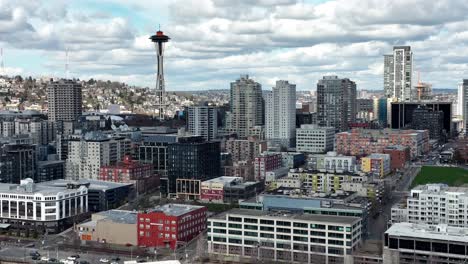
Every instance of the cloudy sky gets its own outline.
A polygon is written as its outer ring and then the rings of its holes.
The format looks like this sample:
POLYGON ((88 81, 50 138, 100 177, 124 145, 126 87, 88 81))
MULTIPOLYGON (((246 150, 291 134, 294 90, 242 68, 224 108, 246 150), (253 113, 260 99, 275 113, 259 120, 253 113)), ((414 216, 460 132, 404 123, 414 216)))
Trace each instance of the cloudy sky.
POLYGON ((240 74, 248 74, 267 88, 280 78, 297 84, 298 91, 315 89, 317 80, 324 75, 337 75, 355 80, 359 89, 383 89, 383 55, 391 52, 393 45, 412 45, 415 71, 419 71, 423 81, 433 83, 434 87, 455 88, 462 78, 468 78, 468 0, 337 0, 333 1, 313 0, 109 0, 82 0, 70 1, 48 0, 0 0, 0 46, 4 51, 4 60, 7 73, 37 76, 65 76, 65 50, 69 49, 70 71, 73 77, 117 80, 144 86, 154 87, 155 53, 149 38, 159 27, 172 38, 166 49, 166 90, 226 89, 240 74))

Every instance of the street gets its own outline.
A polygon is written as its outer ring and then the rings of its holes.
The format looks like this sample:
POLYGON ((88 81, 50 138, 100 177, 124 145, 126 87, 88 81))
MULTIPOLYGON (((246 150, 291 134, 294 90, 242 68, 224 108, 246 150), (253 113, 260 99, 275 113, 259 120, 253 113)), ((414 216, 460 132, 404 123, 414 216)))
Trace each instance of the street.
POLYGON ((418 166, 411 166, 404 171, 400 181, 398 176, 393 174, 391 178, 386 179, 387 183, 390 187, 390 194, 387 201, 382 204, 382 209, 378 216, 375 219, 373 216, 369 216, 368 239, 380 240, 387 227, 388 222, 391 218, 391 210, 392 206, 400 201, 404 196, 408 194, 408 190, 414 178, 418 173, 421 167, 418 166))

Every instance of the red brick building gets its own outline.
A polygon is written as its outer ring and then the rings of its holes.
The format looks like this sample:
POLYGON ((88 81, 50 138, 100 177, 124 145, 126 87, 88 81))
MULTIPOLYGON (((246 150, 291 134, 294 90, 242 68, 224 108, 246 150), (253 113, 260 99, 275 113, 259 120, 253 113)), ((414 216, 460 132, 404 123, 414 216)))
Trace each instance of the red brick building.
POLYGON ((426 153, 430 150, 429 139, 429 132, 426 130, 408 130, 386 129, 382 130, 360 129, 352 129, 351 132, 342 132, 336 134, 336 152, 339 154, 361 157, 369 155, 373 153, 383 153, 383 151, 386 147, 394 145, 400 145, 409 147, 410 151, 411 159, 417 158, 418 156, 426 153))
POLYGON ((266 176, 266 172, 271 171, 278 169, 283 166, 282 165, 282 155, 280 154, 263 154, 260 156, 255 158, 254 165, 254 180, 256 181, 260 181, 265 180, 266 176))
POLYGON ((100 169, 99 180, 105 181, 109 181, 123 183, 133 183, 138 193, 144 193, 149 190, 153 189, 159 186, 159 181, 158 176, 153 174, 153 168, 151 164, 145 164, 132 160, 130 156, 125 156, 122 162, 117 163, 116 165, 112 165, 102 166, 100 169))
POLYGON ((398 169, 399 170, 403 169, 407 163, 411 160, 409 147, 398 145, 394 145, 396 146, 390 146, 386 147, 383 151, 383 153, 388 154, 390 155, 391 165, 391 170, 394 171, 398 169))
POLYGON ((155 247, 170 247, 172 250, 181 245, 190 241, 206 229, 207 213, 207 208, 202 206, 179 204, 166 204, 148 211, 139 213, 137 217, 138 242, 138 246, 155 247))

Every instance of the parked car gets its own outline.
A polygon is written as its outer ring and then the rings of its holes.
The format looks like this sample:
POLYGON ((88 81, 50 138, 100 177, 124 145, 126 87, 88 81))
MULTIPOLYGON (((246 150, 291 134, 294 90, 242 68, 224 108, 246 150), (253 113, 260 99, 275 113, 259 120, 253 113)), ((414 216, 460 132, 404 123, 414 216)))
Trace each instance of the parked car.
POLYGON ((72 255, 67 258, 69 260, 73 260, 73 261, 81 257, 78 255, 72 255))
POLYGON ((42 256, 40 260, 43 261, 48 261, 46 262, 50 261, 50 258, 45 256, 43 256, 43 258, 42 256))
POLYGON ((102 263, 109 263, 109 260, 106 258, 101 258, 99 261, 102 263))

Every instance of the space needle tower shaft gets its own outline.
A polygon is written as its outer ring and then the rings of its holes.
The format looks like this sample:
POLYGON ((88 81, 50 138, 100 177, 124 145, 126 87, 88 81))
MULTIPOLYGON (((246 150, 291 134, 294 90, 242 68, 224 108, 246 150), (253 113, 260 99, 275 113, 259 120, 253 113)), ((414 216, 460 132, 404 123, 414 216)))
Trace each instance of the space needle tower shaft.
POLYGON ((163 33, 162 31, 158 30, 155 35, 149 37, 154 44, 156 50, 157 56, 157 65, 156 88, 156 109, 158 109, 158 116, 161 121, 165 118, 165 109, 167 105, 166 100, 165 90, 164 67, 163 63, 164 53, 164 49, 165 43, 169 41, 170 38, 163 33))

